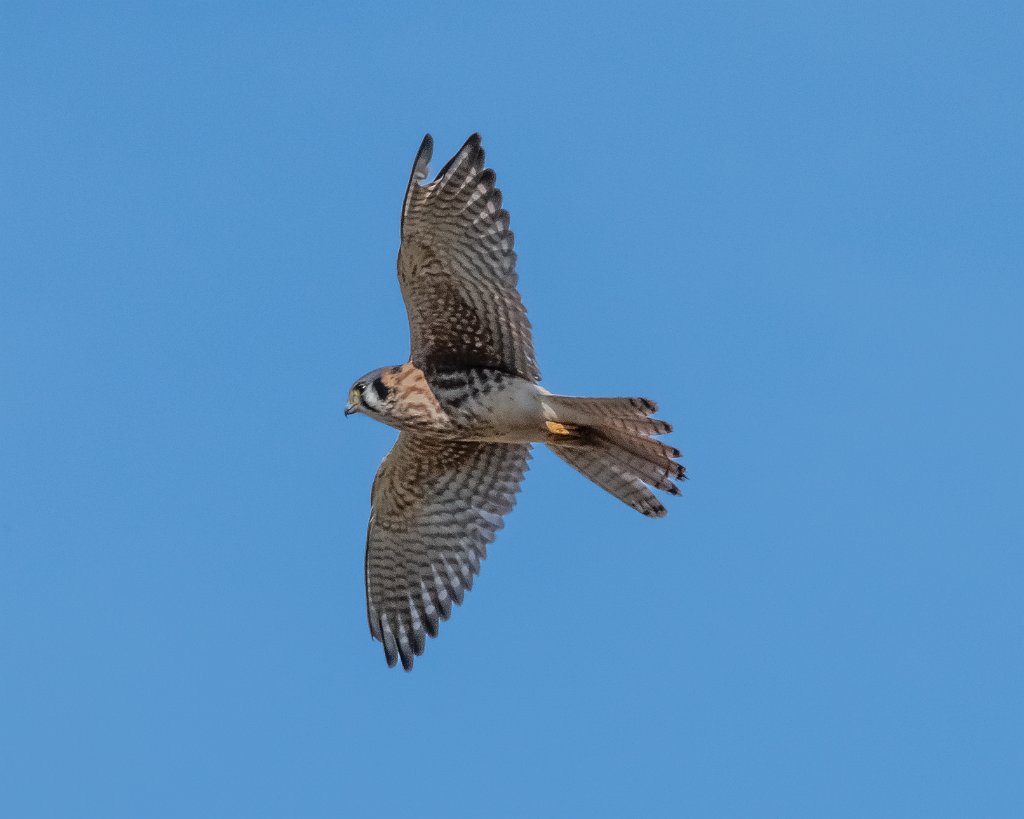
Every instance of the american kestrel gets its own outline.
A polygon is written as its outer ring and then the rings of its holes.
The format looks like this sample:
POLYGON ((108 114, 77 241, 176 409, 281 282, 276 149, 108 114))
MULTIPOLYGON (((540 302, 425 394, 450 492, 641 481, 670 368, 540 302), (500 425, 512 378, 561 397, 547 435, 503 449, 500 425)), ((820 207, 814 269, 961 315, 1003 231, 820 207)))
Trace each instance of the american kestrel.
POLYGON ((677 449, 653 438, 671 431, 670 424, 650 417, 657 406, 646 398, 589 398, 554 395, 540 386, 529 324, 518 290, 513 236, 493 170, 485 169, 480 137, 474 133, 431 183, 424 185, 434 142, 427 134, 417 153, 402 208, 398 275, 410 325, 411 353, 408 363, 371 371, 356 381, 349 392, 345 415, 360 412, 401 431, 373 480, 365 560, 367 607, 371 636, 383 644, 387 665, 410 669, 426 643, 470 588, 491 543, 514 504, 534 443, 541 443, 597 485, 648 517, 662 517, 667 511, 647 486, 679 495, 675 480, 686 477, 677 449))

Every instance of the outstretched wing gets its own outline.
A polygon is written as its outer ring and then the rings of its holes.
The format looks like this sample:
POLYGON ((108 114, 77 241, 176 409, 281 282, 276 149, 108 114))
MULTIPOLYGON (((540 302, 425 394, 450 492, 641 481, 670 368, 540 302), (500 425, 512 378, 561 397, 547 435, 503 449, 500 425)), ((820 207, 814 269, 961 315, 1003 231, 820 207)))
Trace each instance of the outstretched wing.
POLYGON ((378 470, 372 489, 365 564, 368 619, 372 636, 383 643, 388 666, 394 666, 400 656, 404 669, 411 670, 414 658, 424 651, 426 634, 437 636, 439 621, 450 617, 452 603, 461 604, 497 531, 503 526, 503 516, 511 510, 529 460, 530 445, 440 441, 404 431, 378 470))
POLYGON ((478 134, 472 135, 431 184, 420 184, 427 177, 433 142, 427 134, 417 154, 403 206, 398 274, 409 318, 412 362, 425 372, 476 367, 501 370, 537 382, 540 377, 535 360, 530 325, 517 288, 516 257, 508 212, 502 208, 501 191, 495 187, 495 171, 484 168, 484 154, 478 134))

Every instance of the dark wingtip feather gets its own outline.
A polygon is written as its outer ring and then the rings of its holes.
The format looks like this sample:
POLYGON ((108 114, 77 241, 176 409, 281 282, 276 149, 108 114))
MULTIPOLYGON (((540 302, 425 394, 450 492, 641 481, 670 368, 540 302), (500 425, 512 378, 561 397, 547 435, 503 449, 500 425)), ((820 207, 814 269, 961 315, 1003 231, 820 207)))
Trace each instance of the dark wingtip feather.
POLYGON ((483 168, 485 161, 485 152, 482 146, 481 136, 478 132, 474 132, 467 140, 463 148, 471 147, 470 154, 470 164, 471 168, 483 168))
POLYGON ((660 518, 667 515, 667 510, 659 501, 656 500, 637 509, 646 516, 654 518, 660 518))
POLYGON ((439 631, 440 615, 436 599, 436 595, 429 593, 425 595, 423 608, 421 610, 421 615, 423 619, 424 631, 432 637, 436 637, 439 631))
POLYGON ((429 163, 432 157, 433 145, 433 138, 428 132, 424 137, 418 150, 414 162, 410 183, 415 183, 420 182, 427 177, 429 170, 429 163))
POLYGON ((386 660, 388 667, 394 667, 398 659, 398 648, 394 634, 391 625, 388 621, 386 614, 382 614, 380 620, 380 625, 379 629, 382 636, 382 641, 386 660))
POLYGON ((414 162, 402 207, 401 225, 403 232, 408 207, 415 188, 424 181, 429 173, 429 163, 432 157, 433 143, 432 136, 428 133, 424 137, 418 150, 414 162))
POLYGON ((482 149, 480 143, 480 136, 477 132, 470 136, 459 150, 452 157, 438 173, 435 178, 435 182, 445 177, 456 165, 461 159, 465 157, 469 159, 469 164, 471 168, 477 163, 477 159, 482 153, 482 149))

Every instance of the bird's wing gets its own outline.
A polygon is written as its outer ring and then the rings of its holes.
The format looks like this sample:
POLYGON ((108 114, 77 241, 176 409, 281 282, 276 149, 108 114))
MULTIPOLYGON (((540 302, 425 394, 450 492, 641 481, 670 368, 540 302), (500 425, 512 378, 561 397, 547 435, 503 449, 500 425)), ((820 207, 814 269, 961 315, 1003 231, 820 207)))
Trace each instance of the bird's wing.
POLYGON ((452 603, 461 604, 497 531, 503 526, 503 516, 511 511, 530 456, 530 445, 442 441, 403 431, 380 467, 373 483, 365 562, 368 619, 371 635, 383 643, 388 666, 393 666, 400 657, 405 670, 411 670, 414 656, 424 652, 426 633, 436 637, 440 620, 450 617, 452 603))
POLYGON ((473 134, 430 184, 420 184, 427 177, 433 142, 428 134, 419 149, 403 204, 398 273, 410 325, 412 363, 426 372, 477 367, 500 370, 537 382, 539 378, 529 322, 517 288, 516 258, 513 235, 493 170, 486 169, 479 134, 473 134))

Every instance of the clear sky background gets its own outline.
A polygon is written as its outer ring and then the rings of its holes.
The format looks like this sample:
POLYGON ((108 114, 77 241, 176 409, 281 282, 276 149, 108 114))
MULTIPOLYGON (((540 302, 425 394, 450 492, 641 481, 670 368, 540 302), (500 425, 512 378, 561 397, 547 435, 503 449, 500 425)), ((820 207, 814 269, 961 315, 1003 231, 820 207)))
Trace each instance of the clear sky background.
POLYGON ((1022 511, 1022 31, 1020 3, 788 3, 523 5, 209 4, 0 5, 0 814, 6 817, 673 816, 1018 816, 1024 799, 1024 515, 1022 511), (407 357, 407 325, 395 275, 400 200, 423 133, 436 137, 435 169, 479 129, 517 232, 521 283, 547 388, 568 393, 647 395, 658 400, 692 477, 664 520, 645 520, 540 450, 475 588, 410 674, 388 669, 364 619, 363 551, 371 479, 395 432, 363 417, 342 418, 346 389, 360 373, 407 357))

